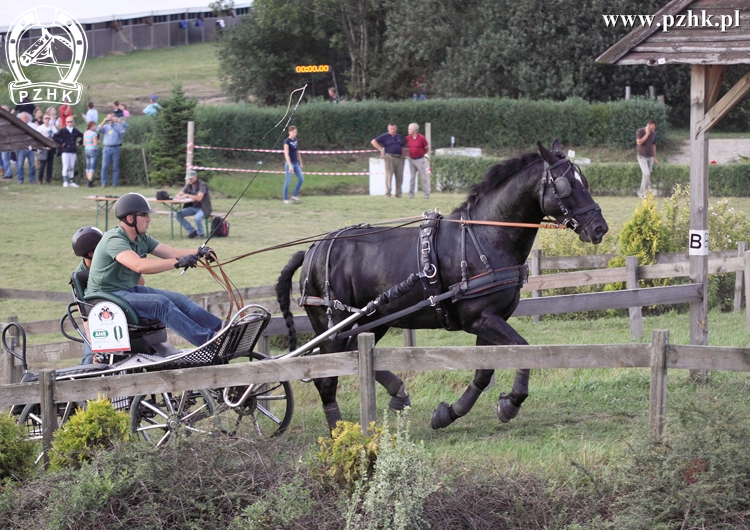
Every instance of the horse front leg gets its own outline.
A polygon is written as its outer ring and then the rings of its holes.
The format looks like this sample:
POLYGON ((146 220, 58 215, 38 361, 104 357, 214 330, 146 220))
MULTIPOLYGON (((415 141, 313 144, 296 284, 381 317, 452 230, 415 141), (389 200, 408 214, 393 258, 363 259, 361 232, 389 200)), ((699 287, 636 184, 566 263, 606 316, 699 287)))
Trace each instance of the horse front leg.
MULTIPOLYGON (((475 404, 481 394, 487 387, 490 384, 494 370, 488 369, 484 370, 476 370, 474 380, 467 388, 464 393, 453 405, 449 405, 445 402, 441 402, 437 408, 433 412, 431 420, 431 428, 436 429, 447 427, 457 419, 467 414, 475 404)), ((484 345, 480 338, 477 338, 477 345, 484 345)))
POLYGON ((338 381, 338 377, 328 377, 326 378, 314 379, 314 383, 318 392, 322 402, 327 423, 330 431, 333 431, 338 421, 343 420, 336 399, 338 381))

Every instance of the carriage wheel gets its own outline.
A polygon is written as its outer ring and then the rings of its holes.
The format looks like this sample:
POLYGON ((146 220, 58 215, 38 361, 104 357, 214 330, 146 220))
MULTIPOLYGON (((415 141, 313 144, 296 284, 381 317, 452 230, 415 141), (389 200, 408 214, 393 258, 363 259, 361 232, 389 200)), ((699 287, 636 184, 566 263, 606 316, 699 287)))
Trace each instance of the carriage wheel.
MULTIPOLYGON (((272 437, 280 435, 286 430, 291 422, 294 409, 294 398, 291 384, 285 381, 262 384, 255 388, 242 406, 230 408, 223 401, 222 390, 217 391, 218 395, 217 399, 221 404, 219 408, 219 416, 222 432, 229 435, 234 435, 244 418, 248 418, 254 432, 262 437, 272 437)), ((229 399, 234 402, 238 401, 248 387, 243 386, 229 388, 229 399)), ((259 361, 268 357, 258 352, 251 352, 250 361, 259 361)))
MULTIPOLYGON (((37 441, 41 442, 43 438, 41 408, 39 404, 28 404, 22 410, 18 418, 18 424, 21 428, 25 439, 33 441, 37 441)), ((62 426, 74 414, 79 410, 84 410, 86 407, 85 403, 79 402, 57 403, 57 418, 58 428, 62 426)), ((35 462, 39 462, 43 455, 43 451, 41 451, 35 462)))
POLYGON ((131 433, 143 439, 156 446, 161 446, 176 436, 186 436, 194 433, 211 434, 215 431, 214 421, 215 403, 208 390, 192 390, 190 391, 135 396, 131 405, 131 433))

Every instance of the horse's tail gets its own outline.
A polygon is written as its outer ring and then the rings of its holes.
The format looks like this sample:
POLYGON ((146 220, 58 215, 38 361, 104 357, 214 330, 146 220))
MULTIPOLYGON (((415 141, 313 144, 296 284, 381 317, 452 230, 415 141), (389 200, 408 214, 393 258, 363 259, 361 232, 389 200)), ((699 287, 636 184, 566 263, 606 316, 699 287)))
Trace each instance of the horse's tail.
POLYGON ((276 293, 279 306, 288 328, 290 351, 297 349, 297 333, 294 324, 293 316, 290 309, 292 278, 296 270, 300 268, 304 260, 306 251, 299 251, 293 255, 291 259, 288 263, 282 270, 276 285, 276 293))

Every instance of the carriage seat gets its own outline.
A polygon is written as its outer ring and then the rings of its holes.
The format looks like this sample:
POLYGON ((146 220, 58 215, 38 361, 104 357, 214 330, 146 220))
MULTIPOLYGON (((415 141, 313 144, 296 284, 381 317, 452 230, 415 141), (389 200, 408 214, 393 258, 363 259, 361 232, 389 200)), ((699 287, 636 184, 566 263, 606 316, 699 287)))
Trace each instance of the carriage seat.
POLYGON ((131 305, 124 299, 112 293, 106 292, 95 292, 85 296, 89 275, 89 271, 77 271, 72 273, 70 283, 72 287, 75 298, 79 305, 79 308, 84 319, 88 319, 88 311, 97 302, 103 300, 111 302, 121 308, 125 314, 128 324, 142 328, 165 327, 160 321, 140 318, 131 305))

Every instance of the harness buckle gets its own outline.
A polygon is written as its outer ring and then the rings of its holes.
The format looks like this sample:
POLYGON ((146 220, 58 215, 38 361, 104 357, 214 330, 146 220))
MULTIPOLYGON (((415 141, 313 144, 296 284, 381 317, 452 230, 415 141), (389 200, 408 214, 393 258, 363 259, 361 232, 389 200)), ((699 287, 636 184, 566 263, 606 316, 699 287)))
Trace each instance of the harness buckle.
POLYGON ((430 305, 433 307, 434 307, 440 302, 436 301, 436 296, 431 296, 427 299, 430 301, 430 305))
POLYGON ((575 218, 571 217, 564 220, 564 225, 567 226, 569 225, 570 228, 575 231, 579 226, 578 222, 575 218))
POLYGON ((430 244, 428 240, 426 240, 422 242, 422 253, 430 253, 431 251, 430 244))

